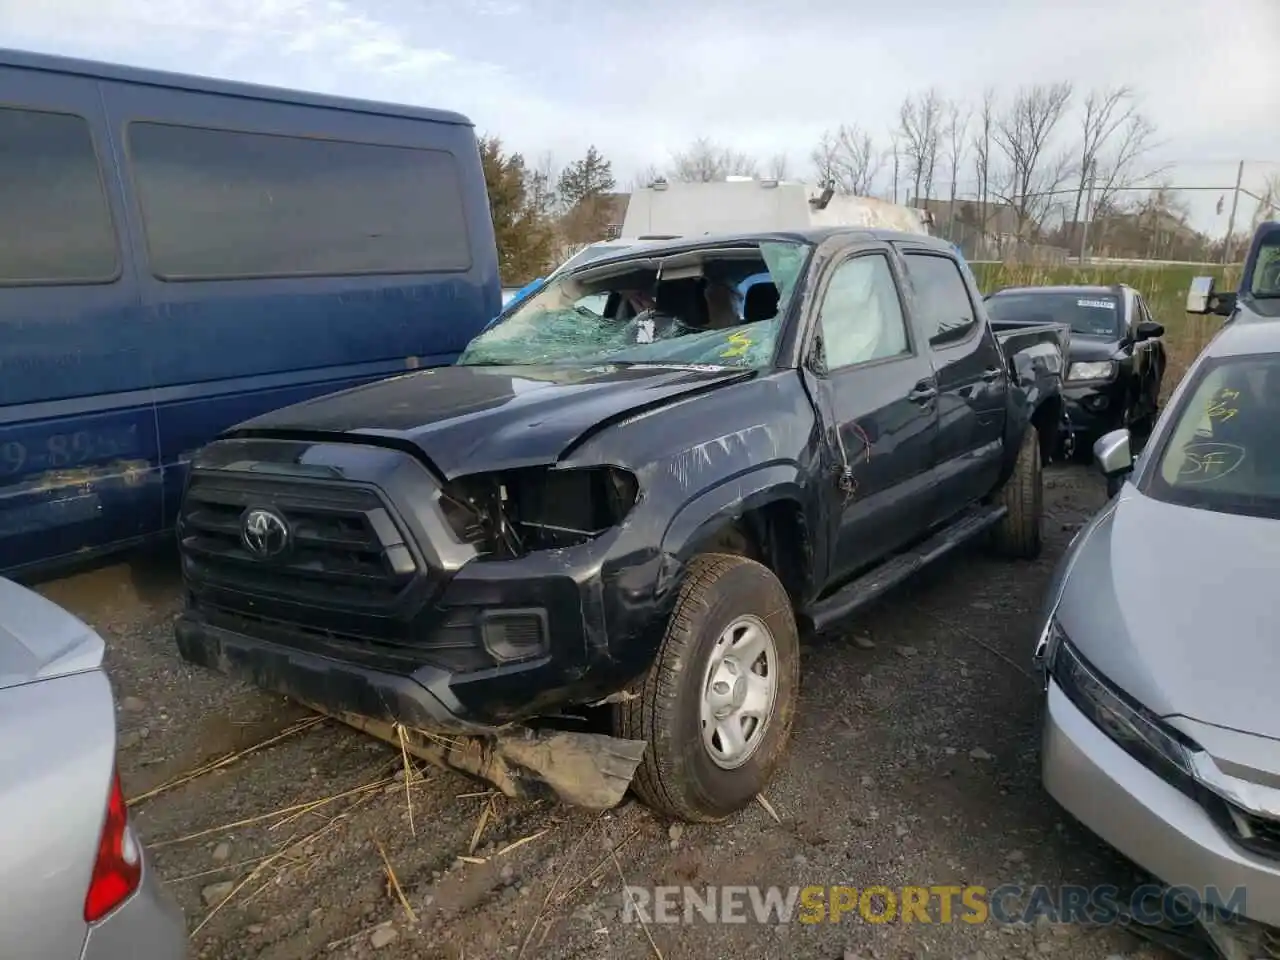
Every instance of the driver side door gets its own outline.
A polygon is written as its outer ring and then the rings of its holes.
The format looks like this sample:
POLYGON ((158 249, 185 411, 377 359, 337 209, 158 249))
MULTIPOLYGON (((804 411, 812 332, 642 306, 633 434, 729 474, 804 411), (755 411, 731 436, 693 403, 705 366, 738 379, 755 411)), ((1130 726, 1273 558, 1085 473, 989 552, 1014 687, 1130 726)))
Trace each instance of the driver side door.
POLYGON ((909 323, 900 264, 887 246, 858 249, 833 260, 820 283, 813 348, 809 369, 811 388, 822 398, 826 416, 825 445, 832 476, 823 479, 825 500, 836 505, 829 513, 831 525, 830 579, 844 581, 911 542, 926 528, 938 424, 937 387, 926 344, 920 341, 909 323))

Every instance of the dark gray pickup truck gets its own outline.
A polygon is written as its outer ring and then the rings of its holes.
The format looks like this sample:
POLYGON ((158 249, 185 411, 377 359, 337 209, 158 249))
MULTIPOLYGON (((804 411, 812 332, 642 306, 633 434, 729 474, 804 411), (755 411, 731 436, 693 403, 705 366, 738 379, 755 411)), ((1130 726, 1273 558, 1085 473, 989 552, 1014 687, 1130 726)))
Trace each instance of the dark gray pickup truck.
POLYGON ((421 371, 281 410, 234 428, 195 457, 178 532, 189 601, 175 631, 187 660, 248 678, 440 762, 488 778, 513 797, 547 789, 577 804, 611 806, 630 786, 656 810, 695 822, 723 819, 760 793, 784 752, 799 699, 799 631, 830 626, 956 546, 982 535, 1009 557, 1033 558, 1040 551, 1042 468, 1059 429, 1065 329, 1052 324, 995 335, 969 269, 945 243, 927 237, 845 228, 655 243, 570 270, 504 312, 452 367, 421 371), (736 302, 738 284, 763 272, 770 277, 736 302))
POLYGON ((1207 276, 1195 278, 1188 294, 1186 309, 1188 313, 1204 315, 1212 314, 1226 318, 1227 322, 1243 319, 1247 320, 1280 318, 1280 222, 1262 222, 1256 229, 1244 264, 1237 290, 1228 292, 1217 292, 1215 278, 1207 276))

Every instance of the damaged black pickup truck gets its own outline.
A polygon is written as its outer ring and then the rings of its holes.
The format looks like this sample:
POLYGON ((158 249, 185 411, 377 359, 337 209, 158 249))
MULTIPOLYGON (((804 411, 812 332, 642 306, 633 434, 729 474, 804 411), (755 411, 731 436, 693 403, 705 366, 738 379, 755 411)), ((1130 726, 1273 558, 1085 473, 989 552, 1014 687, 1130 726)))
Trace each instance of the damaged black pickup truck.
POLYGON ((924 236, 841 228, 655 243, 569 271, 507 311, 452 366, 409 374, 277 411, 239 426, 197 454, 178 527, 188 604, 175 629, 184 658, 278 691, 441 763, 491 780, 512 797, 549 790, 571 802, 600 807, 617 803, 630 785, 655 810, 690 821, 718 821, 744 806, 764 788, 788 741, 799 694, 799 631, 829 626, 959 544, 983 535, 1006 556, 1033 558, 1040 549, 1042 467, 1060 425, 1064 330, 1054 324, 995 335, 970 272, 949 245, 924 236))

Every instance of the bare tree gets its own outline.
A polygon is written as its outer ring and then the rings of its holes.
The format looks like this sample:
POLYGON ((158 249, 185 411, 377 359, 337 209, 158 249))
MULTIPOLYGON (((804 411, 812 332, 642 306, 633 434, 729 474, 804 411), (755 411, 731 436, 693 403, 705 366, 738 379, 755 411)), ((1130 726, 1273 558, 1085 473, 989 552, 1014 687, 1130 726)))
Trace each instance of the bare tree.
POLYGON ((768 161, 766 168, 768 177, 777 180, 786 180, 789 168, 789 156, 784 152, 780 152, 772 156, 768 161))
POLYGON ((1039 84, 1020 89, 1006 111, 998 116, 995 124, 994 139, 1007 164, 1002 189, 993 193, 1012 208, 1016 217, 1019 237, 1025 239, 1030 229, 1041 225, 1053 202, 1053 196, 1068 179, 1073 168, 1073 158, 1069 153, 1053 154, 1053 136, 1070 103, 1073 88, 1069 82, 1039 84))
POLYGON ((1088 216, 1090 212, 1081 208, 1091 176, 1094 182, 1094 206, 1105 206, 1114 193, 1156 176, 1161 170, 1139 171, 1139 161, 1151 148, 1155 127, 1138 110, 1135 92, 1126 85, 1089 92, 1083 106, 1077 187, 1071 223, 1078 224, 1082 215, 1088 216))
POLYGON ((974 153, 974 169, 978 202, 976 225, 984 240, 989 232, 991 217, 990 203, 991 197, 991 179, 997 105, 995 89, 987 88, 984 92, 971 145, 974 153))
POLYGON ((757 161, 748 155, 718 144, 706 137, 699 137, 685 150, 673 155, 669 178, 676 181, 689 182, 711 182, 723 180, 729 175, 757 176, 759 168, 757 161))
POLYGON ((549 151, 542 154, 532 167, 528 168, 526 190, 530 206, 541 216, 554 216, 560 202, 555 188, 559 177, 553 154, 549 151))
POLYGON ((957 101, 950 101, 946 104, 944 129, 945 137, 945 158, 949 168, 950 179, 948 221, 948 237, 954 241, 954 229, 956 213, 956 201, 959 172, 967 145, 967 138, 972 112, 968 107, 957 101))
POLYGON ((905 152, 914 186, 913 203, 918 203, 920 198, 927 198, 932 195, 934 177, 940 149, 943 102, 936 89, 931 88, 922 94, 909 96, 900 104, 898 129, 905 152))
POLYGON ((856 124, 852 124, 825 131, 811 154, 818 180, 823 183, 830 183, 839 194, 866 196, 871 193, 873 183, 884 163, 884 155, 877 151, 871 135, 856 124))
POLYGON ((651 163, 647 165, 635 174, 629 182, 629 191, 631 192, 648 187, 657 180, 661 178, 662 174, 657 166, 651 163))
POLYGON ((1254 231, 1260 223, 1275 218, 1280 210, 1280 173, 1271 173, 1265 179, 1251 222, 1254 231))

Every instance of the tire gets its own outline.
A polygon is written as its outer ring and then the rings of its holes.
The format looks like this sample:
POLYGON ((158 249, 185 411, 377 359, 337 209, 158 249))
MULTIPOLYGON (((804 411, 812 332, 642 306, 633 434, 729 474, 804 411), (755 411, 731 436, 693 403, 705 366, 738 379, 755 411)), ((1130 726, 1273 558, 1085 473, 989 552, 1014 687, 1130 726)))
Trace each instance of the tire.
POLYGON ((1006 506, 1007 513, 992 530, 992 545, 999 554, 1014 559, 1035 559, 1041 552, 1041 523, 1043 508, 1043 487, 1042 466, 1038 430, 1028 423, 1013 472, 995 499, 995 503, 1006 506))
MULTIPOLYGON (((644 803, 658 813, 691 823, 720 822, 749 804, 767 785, 788 744, 799 692, 799 638, 791 602, 783 586, 767 567, 743 557, 725 554, 704 554, 691 561, 652 668, 631 691, 639 696, 614 707, 614 731, 621 737, 644 740, 648 745, 631 787, 644 803), (717 677, 739 676, 741 667, 727 674, 728 664, 712 676, 708 672, 735 635, 746 639, 762 628, 772 640, 774 675, 772 706, 761 727, 732 713, 721 725, 736 723, 751 751, 736 766, 726 767, 735 757, 714 758, 704 735, 704 704, 717 677)), ((750 692, 746 678, 729 686, 730 701, 750 692)), ((769 643, 761 641, 766 663, 769 643)), ((718 729, 713 718, 707 729, 718 729)))

